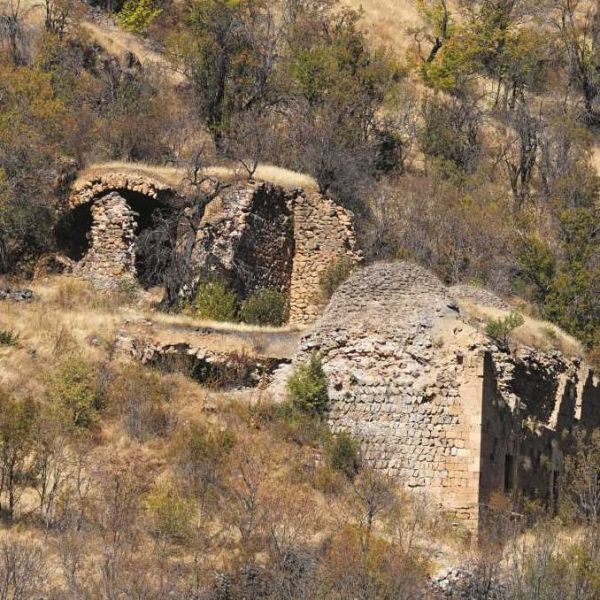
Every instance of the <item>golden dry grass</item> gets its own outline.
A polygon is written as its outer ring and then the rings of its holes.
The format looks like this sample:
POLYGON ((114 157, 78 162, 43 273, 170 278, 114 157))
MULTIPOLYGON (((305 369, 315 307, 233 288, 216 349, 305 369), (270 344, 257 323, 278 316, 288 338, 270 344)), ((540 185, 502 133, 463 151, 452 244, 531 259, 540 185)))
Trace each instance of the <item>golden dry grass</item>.
POLYGON ((143 39, 118 27, 86 21, 81 21, 81 27, 91 38, 108 52, 118 56, 126 52, 134 53, 144 68, 160 69, 169 82, 175 86, 185 82, 185 76, 173 69, 171 65, 162 54, 151 49, 143 39))
POLYGON ((240 324, 222 323, 195 319, 191 316, 160 313, 155 310, 157 296, 153 293, 142 292, 135 298, 121 292, 100 292, 84 281, 69 277, 58 276, 31 284, 36 300, 32 303, 2 302, 0 316, 0 329, 12 331, 20 337, 18 347, 0 347, 0 383, 14 386, 34 384, 37 374, 49 368, 68 353, 84 353, 89 360, 100 360, 113 353, 116 336, 120 332, 143 336, 162 343, 188 343, 196 347, 222 352, 237 352, 255 355, 287 358, 293 354, 300 334, 299 329, 289 328, 281 329, 240 324))
MULTIPOLYGON (((546 351, 556 349, 568 356, 583 355, 584 351, 580 343, 557 326, 548 322, 523 314, 525 324, 515 329, 511 337, 516 344, 546 351)), ((495 307, 482 305, 467 300, 463 300, 458 302, 462 310, 469 316, 485 323, 493 319, 503 318, 508 315, 509 311, 501 310, 495 307)))
MULTIPOLYGON (((121 161, 110 162, 93 164, 81 171, 73 184, 75 190, 87 181, 111 173, 121 173, 125 175, 137 175, 149 178, 170 187, 179 187, 185 184, 186 170, 179 168, 151 165, 147 163, 133 163, 121 161)), ((318 186, 315 180, 308 175, 299 173, 271 165, 264 164, 258 166, 253 180, 266 182, 286 188, 301 188, 307 191, 316 191, 318 186)), ((203 173, 207 176, 226 181, 244 180, 244 172, 235 168, 219 166, 206 167, 203 173)))
POLYGON ((361 24, 369 39, 375 45, 383 45, 389 47, 396 56, 402 57, 410 47, 413 39, 410 30, 419 27, 422 23, 420 16, 416 8, 414 0, 345 0, 345 4, 354 9, 363 11, 364 15, 361 24))

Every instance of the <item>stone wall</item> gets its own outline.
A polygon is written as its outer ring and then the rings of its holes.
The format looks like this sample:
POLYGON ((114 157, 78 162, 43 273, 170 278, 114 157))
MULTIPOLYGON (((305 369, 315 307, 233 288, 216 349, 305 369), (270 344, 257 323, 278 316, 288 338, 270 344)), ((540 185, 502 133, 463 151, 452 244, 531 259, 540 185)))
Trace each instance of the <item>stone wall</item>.
POLYGON ((537 501, 550 510, 555 506, 558 495, 558 478, 563 467, 563 457, 570 449, 570 435, 576 426, 590 429, 600 427, 600 385, 594 373, 578 357, 568 357, 559 352, 543 352, 528 348, 518 348, 511 354, 489 351, 485 355, 483 390, 483 413, 481 443, 482 473, 480 483, 480 502, 485 505, 497 491, 511 495, 517 503, 522 494, 537 501))
POLYGON ((300 190, 289 190, 267 183, 245 183, 225 188, 207 205, 202 213, 189 213, 180 227, 176 265, 183 277, 171 278, 177 282, 177 289, 168 292, 171 297, 193 295, 199 281, 208 275, 215 275, 226 280, 242 299, 264 287, 276 288, 289 297, 289 322, 295 325, 305 325, 314 321, 322 309, 319 281, 320 274, 334 260, 345 257, 353 261, 360 261, 350 213, 329 199, 316 195, 309 195, 300 190))
POLYGON ((199 281, 207 276, 216 276, 227 281, 240 297, 244 298, 260 288, 269 287, 277 289, 288 296, 290 289, 294 248, 292 207, 295 193, 267 184, 261 184, 254 186, 237 186, 223 191, 206 206, 198 222, 191 218, 187 235, 192 238, 187 246, 190 255, 189 259, 191 272, 186 295, 190 295, 199 281))
POLYGON ((471 315, 461 313, 459 303, 435 276, 415 265, 406 263, 379 263, 354 273, 335 295, 316 327, 302 339, 296 362, 306 360, 311 352, 320 351, 329 383, 330 408, 328 417, 333 430, 347 429, 360 440, 366 463, 410 488, 424 490, 475 530, 487 502, 495 492, 512 494, 516 502, 521 494, 551 499, 563 453, 569 450, 566 436, 576 423, 591 428, 600 419, 600 395, 597 379, 579 359, 566 357, 559 352, 517 347, 512 353, 501 352, 474 322, 471 315))
POLYGON ((452 341, 452 332, 457 322, 457 313, 443 285, 427 271, 411 264, 377 264, 355 273, 335 294, 327 310, 313 332, 303 340, 298 361, 314 350, 321 352, 328 377, 331 406, 329 420, 334 430, 349 429, 361 442, 365 461, 378 470, 401 481, 409 487, 428 491, 466 519, 477 520, 479 465, 479 434, 481 395, 478 386, 482 363, 477 353, 462 353, 462 336, 452 341))
POLYGON ((294 200, 294 234, 295 248, 290 295, 290 324, 305 325, 314 322, 323 310, 322 302, 319 297, 320 285, 319 280, 324 270, 335 261, 343 257, 353 262, 360 262, 361 256, 358 250, 353 227, 353 218, 351 213, 328 198, 315 194, 298 193, 294 200))
MULTIPOLYGON (((225 279, 242 299, 262 288, 278 288, 289 300, 289 320, 291 324, 304 326, 313 322, 323 309, 319 282, 322 271, 336 260, 345 257, 358 263, 361 259, 354 232, 351 213, 327 197, 263 182, 247 182, 222 185, 213 183, 206 192, 214 196, 207 205, 192 203, 184 210, 179 224, 174 256, 167 275, 166 304, 173 304, 179 297, 192 297, 200 280, 209 275, 225 279)), ((129 226, 121 220, 128 202, 141 214, 139 228, 150 226, 149 217, 154 209, 166 206, 183 209, 183 198, 164 182, 133 171, 126 173, 117 170, 113 172, 102 172, 75 183, 70 196, 71 213, 80 229, 89 225, 82 216, 77 222, 77 211, 93 207, 92 246, 75 271, 106 285, 112 277, 119 279, 126 273, 135 277, 135 261, 131 266, 131 238, 118 242, 119 232, 129 226), (109 192, 120 193, 125 199, 120 209, 112 208, 107 212, 103 198, 109 192), (116 264, 120 255, 124 262, 120 269, 116 264), (110 226, 106 219, 113 217, 117 220, 110 226), (106 250, 99 249, 102 244, 107 244, 106 250)), ((81 243, 74 245, 80 253, 74 260, 86 251, 84 235, 80 233, 81 243)))
POLYGON ((136 275, 135 262, 135 233, 136 223, 134 214, 123 197, 114 192, 101 198, 92 204, 91 208, 92 220, 92 227, 89 233, 89 248, 87 253, 81 261, 76 265, 74 273, 87 278, 100 287, 109 288, 114 287, 124 281, 134 281, 136 275))

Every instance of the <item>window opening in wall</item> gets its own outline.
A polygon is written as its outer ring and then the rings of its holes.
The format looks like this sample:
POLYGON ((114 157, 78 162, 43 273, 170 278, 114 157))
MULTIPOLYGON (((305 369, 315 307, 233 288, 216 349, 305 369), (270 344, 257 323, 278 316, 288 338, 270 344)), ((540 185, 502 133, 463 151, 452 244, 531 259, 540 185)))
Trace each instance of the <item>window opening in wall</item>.
POLYGON ((514 457, 510 454, 505 454, 504 477, 504 492, 509 493, 513 490, 514 486, 514 457))

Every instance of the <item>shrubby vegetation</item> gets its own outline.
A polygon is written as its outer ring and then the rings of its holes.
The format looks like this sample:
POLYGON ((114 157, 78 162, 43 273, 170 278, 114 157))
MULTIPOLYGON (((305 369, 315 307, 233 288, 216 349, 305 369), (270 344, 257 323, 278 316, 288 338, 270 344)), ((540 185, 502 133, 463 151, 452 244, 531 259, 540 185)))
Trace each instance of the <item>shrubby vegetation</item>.
POLYGON ((286 297, 278 290, 271 288, 263 288, 256 291, 240 302, 238 295, 223 280, 215 279, 199 284, 196 290, 194 299, 189 307, 190 313, 197 317, 219 321, 234 322, 240 321, 249 324, 260 325, 283 326, 287 320, 288 304, 286 297))
POLYGON ((524 324, 524 317, 518 313, 512 312, 509 315, 490 320, 487 324, 485 330, 486 334, 496 341, 502 349, 508 349, 513 331, 524 324))
MULTIPOLYGON (((595 154, 600 101, 597 4, 580 1, 418 0, 423 19, 408 57, 399 57, 366 37, 359 14, 333 0, 194 0, 190 2, 98 0, 92 3, 111 13, 130 31, 143 33, 177 72, 117 59, 78 24, 84 12, 76 0, 47 1, 38 31, 28 24, 23 3, 8 2, 0 15, 0 274, 29 275, 39 255, 55 248, 54 226, 65 208, 65 194, 77 169, 107 159, 183 167, 192 182, 200 164, 241 165, 250 178, 261 160, 314 175, 321 190, 354 209, 367 260, 410 258, 433 269, 447 283, 476 281, 503 294, 521 294, 537 313, 575 334, 592 352, 600 347, 600 189, 595 154)), ((395 485, 364 467, 356 440, 326 429, 327 381, 317 355, 291 375, 288 402, 244 405, 191 385, 184 377, 119 364, 104 331, 83 342, 76 330, 82 306, 105 312, 132 301, 127 292, 101 296, 74 281, 63 285, 49 301, 62 320, 35 313, 40 334, 34 347, 19 325, 19 344, 10 326, 0 333, 3 361, 10 360, 14 373, 0 384, 0 515, 6 531, 0 546, 0 596, 16 598, 218 598, 415 598, 426 581, 432 539, 456 542, 441 516, 426 511, 425 500, 401 495, 395 485)), ((500 598, 595 598, 599 597, 598 440, 573 433, 574 456, 566 461, 558 512, 532 506, 526 537, 508 499, 501 498, 477 564, 477 584, 483 598, 501 580, 500 598)), ((285 309, 278 295, 265 289, 242 303, 224 284, 202 285, 192 310, 204 318, 278 324, 285 309)), ((330 296, 349 271, 341 261, 323 274, 323 296, 330 296)), ((506 344, 517 321, 512 317, 490 324, 489 334, 506 344)), ((174 223, 165 221, 159 243, 168 242, 174 223)))
POLYGON ((313 415, 322 415, 327 408, 328 401, 327 378, 322 365, 321 359, 317 353, 310 355, 309 360, 305 363, 297 366, 287 382, 287 389, 293 405, 300 410, 313 415))
POLYGON ((198 286, 191 308, 192 312, 196 317, 220 321, 226 321, 233 322, 237 320, 238 308, 238 300, 236 294, 223 282, 219 280, 204 282, 198 286))
POLYGON ((249 324, 281 326, 286 322, 287 305, 287 301, 285 297, 280 291, 270 288, 264 288, 251 295, 241 303, 239 315, 241 321, 249 324))
POLYGON ((19 337, 14 331, 7 329, 0 329, 0 346, 17 346, 19 337))

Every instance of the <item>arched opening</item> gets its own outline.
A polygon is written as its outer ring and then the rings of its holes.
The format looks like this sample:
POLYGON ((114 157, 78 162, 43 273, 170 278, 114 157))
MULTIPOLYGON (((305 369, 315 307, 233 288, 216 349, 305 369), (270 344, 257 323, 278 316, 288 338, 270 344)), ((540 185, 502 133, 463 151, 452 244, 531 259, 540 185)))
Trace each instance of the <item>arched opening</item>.
POLYGON ((62 217, 56 226, 54 231, 56 243, 58 250, 72 260, 78 262, 83 258, 89 249, 89 240, 88 235, 92 227, 91 201, 74 208, 62 217))
POLYGON ((136 214, 136 233, 135 264, 138 281, 143 287, 147 288, 162 284, 164 274, 170 260, 176 233, 176 228, 179 212, 175 202, 167 197, 154 199, 141 193, 124 189, 126 190, 116 190, 125 200, 129 206, 136 214))
POLYGON ((58 250, 76 262, 81 262, 90 250, 91 232, 94 225, 93 204, 113 192, 119 194, 135 215, 135 264, 136 276, 139 284, 146 288, 162 284, 164 274, 169 262, 175 238, 177 221, 180 208, 173 194, 165 193, 157 198, 127 189, 106 189, 92 200, 76 207, 70 211, 60 220, 55 229, 55 237, 58 250))

